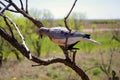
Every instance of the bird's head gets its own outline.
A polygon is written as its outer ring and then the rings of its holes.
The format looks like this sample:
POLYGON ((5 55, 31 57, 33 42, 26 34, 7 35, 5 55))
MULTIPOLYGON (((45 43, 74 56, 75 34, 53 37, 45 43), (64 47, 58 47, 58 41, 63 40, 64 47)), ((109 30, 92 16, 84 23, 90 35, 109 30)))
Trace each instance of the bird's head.
POLYGON ((49 31, 49 29, 45 27, 41 27, 39 30, 39 33, 42 38, 43 35, 47 35, 47 34, 49 31))

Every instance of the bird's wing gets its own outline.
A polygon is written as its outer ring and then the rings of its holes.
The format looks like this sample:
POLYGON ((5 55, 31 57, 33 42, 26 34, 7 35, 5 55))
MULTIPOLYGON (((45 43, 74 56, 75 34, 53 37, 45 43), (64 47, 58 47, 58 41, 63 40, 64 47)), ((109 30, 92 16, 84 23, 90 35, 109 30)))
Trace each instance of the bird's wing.
POLYGON ((49 34, 48 35, 52 41, 56 43, 56 44, 63 45, 65 44, 66 38, 68 35, 69 35, 68 39, 68 45, 74 44, 75 43, 81 40, 89 41, 89 42, 97 44, 101 44, 100 43, 94 40, 90 39, 90 35, 88 34, 86 34, 78 32, 73 31, 69 34, 69 31, 65 28, 63 27, 53 27, 55 28, 50 28, 49 30, 49 34))
POLYGON ((49 38, 50 37, 56 39, 63 39, 67 37, 69 34, 69 38, 72 37, 70 38, 74 37, 72 38, 76 37, 85 38, 90 38, 90 35, 89 34, 85 34, 74 31, 71 31, 70 35, 69 32, 67 29, 68 28, 60 27, 53 27, 55 28, 50 28, 49 38))
POLYGON ((72 37, 77 37, 86 38, 90 38, 90 34, 86 34, 78 32, 72 31, 70 35, 72 37))
POLYGON ((62 39, 67 37, 65 36, 67 36, 69 32, 66 28, 62 27, 53 27, 55 28, 50 28, 50 30, 49 37, 57 39, 62 39))

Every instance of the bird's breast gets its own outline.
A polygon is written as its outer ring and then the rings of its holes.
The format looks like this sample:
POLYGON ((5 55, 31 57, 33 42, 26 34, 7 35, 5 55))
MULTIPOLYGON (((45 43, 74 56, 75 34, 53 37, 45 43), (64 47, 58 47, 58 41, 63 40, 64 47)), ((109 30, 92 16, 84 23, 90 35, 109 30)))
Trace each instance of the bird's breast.
MULTIPOLYGON (((70 45, 75 43, 81 40, 83 38, 79 37, 70 37, 69 39, 68 37, 67 45, 70 45)), ((60 39, 51 38, 52 41, 58 45, 63 46, 64 46, 66 42, 66 38, 60 39)))

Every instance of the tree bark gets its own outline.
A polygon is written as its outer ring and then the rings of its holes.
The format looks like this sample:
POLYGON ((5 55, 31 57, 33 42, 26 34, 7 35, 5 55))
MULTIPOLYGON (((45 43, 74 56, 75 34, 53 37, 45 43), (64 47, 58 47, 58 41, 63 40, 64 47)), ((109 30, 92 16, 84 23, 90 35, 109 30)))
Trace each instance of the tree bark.
MULTIPOLYGON (((63 52, 66 56, 66 59, 58 58, 54 58, 46 60, 47 59, 40 59, 35 56, 31 56, 33 58, 29 58, 30 56, 28 55, 30 55, 30 51, 27 50, 25 46, 25 45, 22 44, 17 41, 17 39, 16 39, 13 37, 12 37, 6 32, 1 28, 0 29, 0 36, 2 37, 7 41, 14 47, 19 51, 20 51, 22 55, 26 57, 28 59, 36 63, 38 63, 38 66, 42 65, 46 66, 50 64, 57 63, 62 63, 71 68, 80 76, 81 76, 81 79, 84 80, 89 80, 89 79, 88 77, 82 69, 76 65, 74 59, 75 61, 75 56, 73 61, 72 62, 68 56, 68 52, 67 52, 63 50, 63 52)), ((27 7, 27 3, 26 4, 27 8, 26 6, 26 11, 22 9, 21 9, 11 0, 4 0, 6 1, 11 5, 13 6, 16 11, 14 11, 23 15, 23 16, 30 20, 39 28, 45 26, 40 21, 35 19, 28 14, 27 9, 28 5, 27 7)), ((75 1, 67 16, 65 18, 65 22, 64 20, 66 28, 70 31, 68 32, 71 32, 71 28, 70 30, 68 24, 67 26, 67 21, 66 21, 73 9, 77 0, 75 0, 75 1)), ((20 5, 23 7, 24 7, 22 4, 20 5)), ((7 10, 10 10, 8 7, 7 10)), ((66 42, 67 44, 67 40, 66 38, 66 42)), ((37 65, 32 65, 35 66, 37 65)), ((21 1, 23 0, 19 0, 21 1)), ((27 2, 27 0, 25 1, 27 2)), ((6 9, 6 6, 5 7, 6 9)))
MULTIPOLYGON (((60 58, 51 59, 45 60, 40 59, 34 56, 32 56, 32 59, 30 59, 32 61, 39 64, 40 65, 44 65, 44 66, 55 63, 62 63, 71 68, 80 76, 81 76, 82 80, 89 80, 88 76, 86 75, 84 71, 80 68, 73 62, 69 60, 60 58)), ((29 59, 29 57, 30 52, 26 50, 26 48, 21 44, 14 38, 13 38, 2 29, 0 27, 0 36, 2 37, 7 41, 14 47, 22 53, 25 57, 29 59)))

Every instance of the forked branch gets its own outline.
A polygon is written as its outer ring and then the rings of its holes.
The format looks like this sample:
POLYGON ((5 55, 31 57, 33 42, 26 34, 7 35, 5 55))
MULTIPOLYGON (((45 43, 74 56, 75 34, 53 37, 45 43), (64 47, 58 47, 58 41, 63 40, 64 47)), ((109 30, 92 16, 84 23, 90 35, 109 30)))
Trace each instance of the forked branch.
MULTIPOLYGON (((75 57, 76 51, 74 54, 73 59, 74 57, 73 61, 72 61, 68 59, 58 58, 46 59, 48 60, 44 59, 40 59, 36 57, 31 55, 31 59, 30 59, 30 55, 29 54, 31 53, 27 46, 26 47, 24 38, 19 30, 17 26, 10 18, 5 16, 6 19, 13 24, 13 25, 21 38, 23 42, 24 43, 19 43, 18 40, 11 36, 4 30, 0 27, 0 36, 10 43, 10 44, 23 54, 25 57, 32 61, 38 64, 39 65, 45 65, 45 66, 50 64, 57 63, 62 63, 71 68, 83 79, 81 80, 89 80, 88 76, 87 76, 83 70, 75 64, 75 57)), ((8 3, 12 3, 11 6, 14 7, 15 10, 19 13, 20 13, 25 17, 32 21, 38 28, 44 26, 41 22, 37 20, 32 17, 26 12, 27 10, 27 6, 26 7, 26 11, 22 9, 21 9, 11 0, 4 0, 8 2, 8 3)), ((70 11, 66 17, 65 18, 65 24, 67 29, 71 32, 70 28, 67 26, 67 21, 66 21, 73 9, 77 0, 75 0, 75 1, 70 11)), ((26 6, 27 4, 27 2, 29 1, 26 0, 26 6)), ((7 8, 5 7, 4 9, 6 10, 7 8)), ((63 52, 67 50, 66 49, 64 50, 63 51, 63 52)), ((69 53, 67 52, 66 52, 67 54, 69 53)), ((2 12, 1 14, 3 15, 2 12)), ((67 44, 67 39, 66 42, 67 44)), ((34 64, 33 66, 35 66, 34 64)), ((23 6, 24 8, 24 5, 23 6)))
POLYGON ((78 0, 75 0, 74 3, 71 8, 67 15, 64 19, 65 26, 69 31, 69 33, 67 37, 66 36, 65 48, 66 50, 67 48, 67 44, 69 36, 70 36, 71 30, 68 25, 67 22, 67 20, 71 13, 77 1, 78 0))
MULTIPOLYGON (((56 59, 52 58, 54 59, 43 60, 45 59, 40 59, 34 56, 32 56, 32 59, 30 59, 32 61, 39 64, 40 65, 47 65, 55 63, 62 63, 71 68, 80 76, 81 76, 82 80, 89 80, 88 76, 84 73, 85 72, 74 63, 65 59, 59 58, 54 58, 56 59)), ((1 28, 0 29, 0 36, 4 38, 6 40, 14 47, 22 53, 25 57, 29 59, 29 57, 30 52, 26 50, 26 48, 21 44, 14 38, 13 38, 1 28)))
POLYGON ((69 12, 65 18, 64 19, 65 26, 70 32, 71 30, 68 25, 67 22, 67 20, 71 13, 77 1, 78 0, 75 0, 72 7, 71 8, 69 12))
POLYGON ((21 8, 23 11, 24 9, 22 0, 20 0, 21 8))
MULTIPOLYGON (((16 12, 17 10, 17 13, 19 13, 23 15, 25 17, 30 20, 39 28, 45 26, 41 23, 43 22, 39 22, 41 21, 35 19, 31 16, 25 11, 21 9, 11 0, 7 1, 7 0, 5 0, 6 2, 11 3, 12 3, 11 6, 15 9, 14 12, 16 12), (16 10, 16 11, 15 11, 15 10, 16 10)), ((27 5, 29 4, 27 3, 26 3, 27 5)), ((28 2, 27 0, 26 2, 28 2)), ((23 6, 24 8, 24 5, 23 6)))

